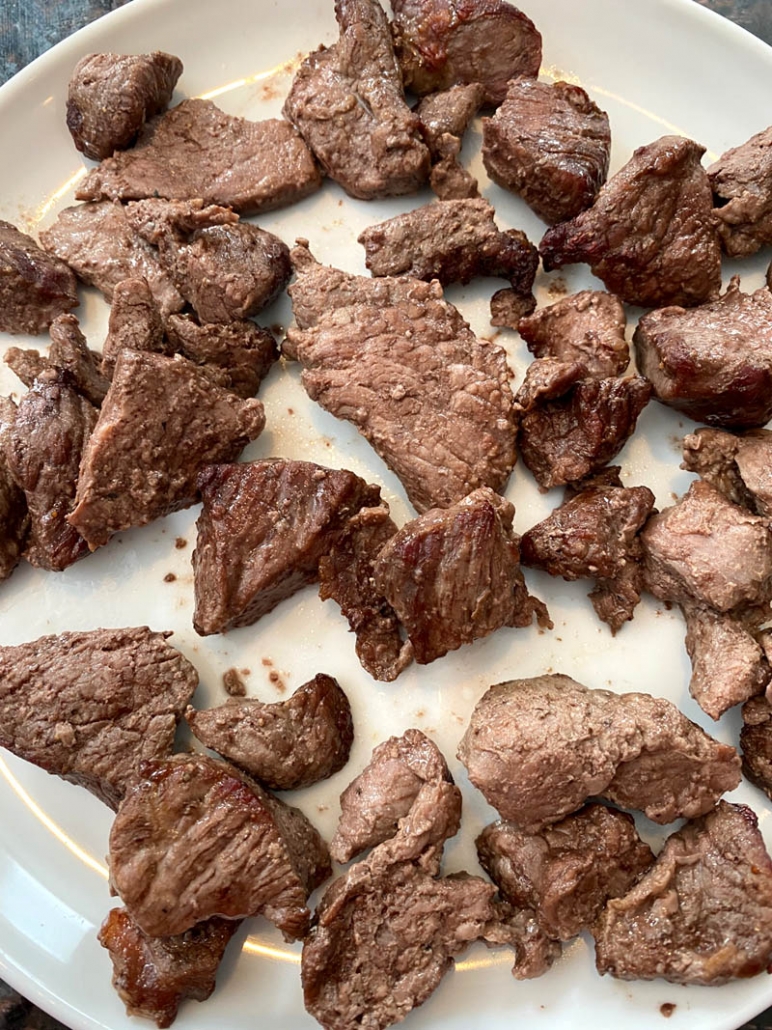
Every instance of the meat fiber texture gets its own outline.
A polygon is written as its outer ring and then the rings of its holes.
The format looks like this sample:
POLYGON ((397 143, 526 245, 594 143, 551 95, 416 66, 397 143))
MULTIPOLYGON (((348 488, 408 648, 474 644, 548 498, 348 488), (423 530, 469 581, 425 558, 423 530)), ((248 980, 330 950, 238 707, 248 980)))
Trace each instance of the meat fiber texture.
POLYGON ((719 231, 723 248, 730 257, 748 257, 772 241, 772 126, 751 137, 748 141, 726 152, 708 168, 707 173, 714 194, 719 231))
POLYGON ((736 434, 717 429, 700 429, 684 438, 682 467, 697 474, 704 480, 710 483, 730 500, 765 518, 772 519, 772 431, 762 429, 736 434))
POLYGON ((0 220, 0 330, 12 333, 40 333, 59 315, 79 305, 77 284, 72 271, 65 262, 41 249, 30 236, 21 232, 11 223, 0 220))

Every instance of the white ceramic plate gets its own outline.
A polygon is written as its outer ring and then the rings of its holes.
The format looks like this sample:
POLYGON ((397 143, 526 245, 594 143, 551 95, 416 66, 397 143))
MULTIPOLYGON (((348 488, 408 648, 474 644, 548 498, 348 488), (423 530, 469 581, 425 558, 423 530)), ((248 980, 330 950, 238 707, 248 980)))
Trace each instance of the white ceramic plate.
MULTIPOLYGON (((358 736, 349 766, 327 783, 291 796, 329 838, 337 817, 339 792, 365 764, 375 743, 414 724, 429 733, 443 749, 464 792, 465 818, 461 835, 447 849, 446 869, 479 871, 471 842, 493 813, 471 787, 453 754, 473 706, 491 682, 558 669, 593 687, 647 691, 672 698, 692 718, 725 740, 736 742, 740 718, 732 712, 715 728, 689 698, 683 622, 646 599, 615 640, 597 620, 585 595, 590 583, 571 584, 529 573, 531 588, 550 605, 555 631, 505 630, 387 685, 374 683, 354 659, 353 640, 335 605, 321 603, 312 588, 287 601, 256 625, 218 638, 197 639, 191 625, 195 509, 117 538, 93 556, 59 576, 21 567, 0 591, 0 643, 9 644, 68 629, 144 624, 174 631, 174 642, 200 669, 199 707, 225 701, 221 675, 232 666, 245 670, 250 694, 275 701, 321 670, 337 676, 352 700, 358 736)), ((84 166, 64 127, 65 86, 77 58, 92 50, 145 51, 160 48, 179 55, 185 64, 179 95, 209 95, 230 113, 258 118, 277 115, 300 55, 337 37, 331 0, 137 0, 57 46, 0 90, 0 216, 34 231, 68 203, 84 166)), ((544 35, 545 75, 579 80, 612 117, 613 171, 639 146, 668 131, 691 135, 716 155, 768 125, 772 50, 688 0, 655 0, 634 4, 613 0, 530 0, 527 9, 544 35)), ((110 986, 110 959, 94 939, 110 906, 104 863, 111 813, 91 795, 2 752, 0 764, 0 975, 76 1030, 125 1030, 146 1024, 128 1018, 110 986)), ((510 953, 473 947, 426 1005, 409 1016, 411 1030, 523 1027, 556 1030, 636 1030, 663 1025, 662 1004, 675 1005, 668 1027, 732 1030, 772 1002, 772 981, 767 976, 714 989, 620 982, 596 976, 591 943, 579 938, 545 978, 523 984, 512 979, 510 953)), ((317 1025, 303 1009, 299 975, 299 946, 287 947, 267 923, 253 919, 229 951, 214 996, 205 1005, 184 1004, 177 1024, 181 1029, 250 1030, 258 1023, 274 1030, 308 1030, 317 1025)), ((244 457, 283 455, 343 466, 381 484, 399 524, 411 516, 401 486, 353 429, 310 404, 299 386, 298 368, 276 366, 262 391, 269 426, 244 457)), ((260 221, 288 241, 307 235, 319 260, 365 273, 357 235, 365 225, 432 199, 429 194, 373 204, 352 201, 329 182, 316 197, 260 221)), ((679 471, 679 440, 691 423, 652 403, 621 457, 626 483, 649 483, 661 508, 686 489, 691 476, 679 471)), ((508 493, 517 505, 516 528, 522 533, 558 503, 561 494, 539 495, 529 474, 518 465, 508 493)), ((500 227, 518 226, 537 242, 544 227, 521 203, 486 181, 485 193, 497 208, 500 227)), ((491 335, 486 302, 500 283, 486 282, 450 293, 478 333, 491 335)), ((90 344, 100 347, 108 308, 87 290, 79 313, 90 344)), ((508 351, 518 383, 529 358, 516 333, 496 334, 508 351)), ((743 785, 733 796, 754 806, 768 832, 770 807, 760 792, 743 785)), ((574 268, 559 276, 572 292, 592 282, 585 269, 574 268)), ((291 315, 286 298, 260 320, 285 326, 291 315)), ((464 155, 481 176, 478 131, 471 133, 464 155)), ((745 288, 760 286, 764 259, 746 264, 745 288)), ((539 277, 540 304, 555 298, 555 277, 539 277)), ((20 391, 13 375, 0 371, 1 392, 20 391)), ((651 843, 662 841, 663 829, 641 824, 651 843)), ((4 338, 0 346, 40 342, 4 338)))

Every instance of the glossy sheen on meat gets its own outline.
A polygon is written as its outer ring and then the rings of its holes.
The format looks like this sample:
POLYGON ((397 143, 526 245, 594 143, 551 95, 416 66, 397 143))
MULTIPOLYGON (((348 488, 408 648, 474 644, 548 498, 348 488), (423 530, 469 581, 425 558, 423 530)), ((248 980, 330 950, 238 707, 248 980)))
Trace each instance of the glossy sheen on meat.
POLYGON ((567 941, 592 925, 609 898, 623 896, 654 860, 652 850, 639 838, 632 816, 598 804, 590 804, 539 833, 527 833, 502 820, 488 825, 477 838, 476 845, 481 865, 497 885, 503 897, 516 909, 525 907, 535 911, 540 924, 552 938, 567 941))
POLYGON ((275 459, 230 465, 215 465, 203 471, 198 482, 204 504, 197 523, 197 543, 193 558, 196 604, 193 623, 199 634, 206 635, 253 623, 303 586, 316 582, 319 562, 351 517, 361 508, 379 504, 380 491, 349 471, 328 469, 313 463, 275 459))
POLYGON ((225 114, 209 100, 187 99, 167 112, 152 119, 147 123, 134 147, 105 160, 88 174, 75 192, 78 200, 138 200, 146 198, 193 200, 230 207, 245 215, 277 209, 299 200, 321 188, 321 177, 311 154, 302 139, 288 122, 278 118, 255 122, 225 114))
POLYGON ((634 341, 639 370, 651 381, 658 399, 692 418, 712 425, 740 429, 762 426, 772 417, 772 297, 765 287, 749 295, 740 291, 739 279, 734 277, 722 298, 688 311, 678 307, 668 307, 643 315, 635 332, 634 341))
POLYGON ((99 943, 109 951, 113 966, 113 986, 125 1004, 127 1015, 154 1020, 159 1029, 169 1027, 175 1020, 180 1003, 187 999, 204 1001, 213 993, 218 969, 228 943, 240 925, 238 921, 214 917, 196 925, 181 935, 169 937, 148 937, 134 922, 125 909, 112 909, 104 921, 98 933, 99 943))
POLYGON ((485 102, 499 104, 504 98, 509 80, 522 76, 534 78, 538 75, 542 53, 542 36, 528 17, 514 6, 500 0, 390 0, 394 18, 392 28, 396 50, 406 87, 419 95, 446 89, 455 84, 481 82, 485 89, 485 102))
POLYGON ((271 789, 286 790, 308 786, 332 775, 346 764, 354 737, 354 727, 348 699, 334 677, 318 673, 314 678, 297 689, 288 700, 269 705, 253 698, 231 699, 217 708, 197 711, 190 706, 184 715, 195 736, 207 747, 215 751, 271 789))
POLYGON ((29 528, 29 519, 24 492, 20 488, 12 476, 5 454, 4 440, 16 415, 16 406, 10 398, 0 396, 0 583, 8 578, 21 559, 29 528))
POLYGON ((714 195, 719 232, 724 250, 730 257, 745 257, 755 253, 762 247, 772 242, 772 126, 756 134, 740 146, 730 149, 708 168, 707 173, 714 195))
POLYGON ((606 690, 590 690, 564 675, 556 674, 503 683, 490 688, 476 706, 458 753, 472 781, 502 816, 526 832, 536 832, 576 810, 590 797, 599 796, 626 808, 640 809, 655 822, 666 823, 680 817, 692 818, 708 811, 725 791, 733 789, 740 782, 740 760, 734 749, 713 739, 666 700, 639 693, 615 694, 606 690))
POLYGON ((83 456, 75 506, 68 520, 87 540, 92 549, 105 544, 113 533, 140 525, 194 503, 198 496, 197 477, 200 470, 211 462, 233 460, 262 430, 266 421, 262 404, 258 399, 244 400, 216 385, 192 363, 180 358, 171 359, 160 355, 124 350, 119 354, 111 386, 83 456))
POLYGON ((124 150, 134 142, 147 119, 165 110, 171 100, 174 88, 183 70, 181 60, 160 50, 148 54, 126 55, 111 53, 94 53, 85 55, 75 67, 68 88, 66 123, 77 149, 90 158, 98 161, 111 156, 115 150, 124 150))
POLYGON ((278 356, 276 341, 270 331, 248 320, 231 322, 226 324, 212 323, 198 324, 189 316, 171 315, 166 322, 166 333, 169 347, 203 369, 216 383, 243 398, 253 397, 278 356))
POLYGON ((685 437, 683 443, 683 462, 681 467, 695 473, 715 487, 731 501, 767 518, 772 517, 772 431, 760 429, 737 435, 722 430, 705 428, 685 437))
POLYGON ((536 214, 549 224, 571 219, 592 205, 607 175, 611 142, 608 116, 589 97, 582 87, 561 81, 549 83, 521 77, 510 82, 505 99, 492 118, 483 119, 483 161, 490 178, 499 185, 521 196, 536 214))
POLYGON ((388 23, 378 0, 335 0, 335 12, 340 31, 339 41, 327 49, 323 47, 308 55, 298 69, 283 108, 283 114, 296 127, 329 177, 339 183, 351 196, 364 200, 415 192, 429 177, 430 154, 421 137, 419 119, 406 105, 399 71, 392 49, 388 23))
POLYGON ((158 305, 145 278, 128 278, 118 283, 113 290, 107 336, 103 344, 101 368, 102 374, 111 380, 119 352, 124 349, 165 354, 170 357, 173 352, 164 337, 164 323, 158 305))
POLYGON ((5 361, 16 375, 30 388, 43 371, 66 370, 72 377, 71 381, 79 393, 94 405, 99 407, 110 384, 101 373, 99 355, 89 349, 75 316, 68 314, 56 316, 49 329, 51 342, 48 354, 44 355, 33 349, 8 348, 4 356, 5 361))
POLYGON ((718 985, 737 978, 746 978, 766 971, 772 963, 772 864, 757 825, 757 817, 747 806, 720 802, 716 809, 670 836, 652 868, 626 896, 610 901, 594 931, 598 971, 623 979, 664 979, 674 983, 718 985))
POLYGON ((480 82, 452 86, 447 90, 426 95, 414 109, 420 120, 422 135, 430 150, 432 165, 430 173, 430 187, 441 200, 475 198, 479 196, 477 180, 461 164, 459 160, 464 132, 483 101, 484 88, 480 82))
POLYGON ((742 707, 743 726, 740 733, 743 772, 747 778, 772 799, 772 705, 766 697, 761 696, 751 698, 742 707))
POLYGON ((144 760, 168 757, 172 751, 176 727, 199 682, 195 668, 167 641, 168 634, 141 628, 66 633, 43 637, 28 643, 0 648, 0 746, 53 774, 85 787, 114 809, 138 775, 139 766, 144 760))
POLYGON ((21 232, 11 223, 0 220, 0 330, 14 334, 23 333, 37 334, 41 332, 57 317, 78 305, 77 283, 73 272, 63 260, 42 250, 30 236, 21 232))
POLYGON ((279 928, 289 941, 305 935, 310 915, 305 903, 309 895, 330 873, 329 855, 321 838, 299 809, 288 807, 226 763, 202 755, 178 754, 164 761, 147 762, 143 768, 144 778, 129 792, 120 807, 110 833, 110 881, 134 921, 149 937, 179 935, 214 914, 233 920, 262 913, 279 928))
POLYGON ((549 228, 539 247, 546 271, 577 262, 586 262, 607 287, 624 302, 649 307, 672 305, 692 306, 716 299, 721 285, 720 250, 710 186, 700 160, 705 148, 683 137, 666 136, 635 151, 630 161, 603 186, 593 206, 572 220, 549 228))

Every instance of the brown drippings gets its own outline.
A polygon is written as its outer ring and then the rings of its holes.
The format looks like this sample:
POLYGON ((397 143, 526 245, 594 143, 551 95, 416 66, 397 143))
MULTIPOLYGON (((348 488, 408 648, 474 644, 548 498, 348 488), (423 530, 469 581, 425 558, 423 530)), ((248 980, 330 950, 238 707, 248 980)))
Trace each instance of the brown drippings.
POLYGON ((164 577, 164 582, 169 583, 175 582, 177 578, 173 572, 168 572, 164 577))
POLYGON ((177 537, 175 541, 175 549, 182 549, 186 547, 188 543, 186 539, 181 537, 177 537))
POLYGON ((230 696, 239 697, 246 696, 247 692, 246 685, 240 675, 236 668, 230 668, 223 674, 222 679, 225 690, 230 696))
POLYGON ((269 680, 276 688, 281 694, 286 690, 286 686, 281 675, 278 671, 274 670, 269 673, 269 680))
POLYGON ((660 1007, 660 1011, 663 1017, 667 1018, 671 1017, 676 1008, 676 1004, 667 1002, 668 1003, 663 1003, 660 1007))
POLYGON ((567 294, 568 290, 565 280, 561 277, 557 277, 551 281, 547 291, 550 296, 562 296, 567 294))

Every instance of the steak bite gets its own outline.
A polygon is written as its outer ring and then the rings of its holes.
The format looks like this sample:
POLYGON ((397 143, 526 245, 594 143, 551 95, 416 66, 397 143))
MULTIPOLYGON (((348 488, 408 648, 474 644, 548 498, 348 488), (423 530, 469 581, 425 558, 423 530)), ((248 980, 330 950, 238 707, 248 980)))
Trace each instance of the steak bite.
POLYGON ((143 627, 114 630, 103 629, 46 636, 22 645, 0 647, 0 745, 22 758, 66 780, 85 787, 115 810, 131 785, 138 779, 140 764, 146 760, 167 758, 172 752, 176 727, 199 682, 194 667, 167 640, 171 633, 158 633, 143 627))
POLYGON ((755 253, 762 247, 772 242, 772 126, 756 134, 740 146, 730 149, 708 168, 707 173, 713 192, 719 233, 724 250, 731 257, 746 257, 755 253))
POLYGON ((196 604, 193 625, 201 636, 251 624, 301 588, 317 580, 319 559, 327 552, 352 515, 361 508, 378 505, 381 491, 347 470, 329 470, 313 463, 273 459, 248 463, 215 465, 203 470, 197 482, 204 502, 197 524, 198 537, 193 559, 196 604))
POLYGON ((0 220, 0 330, 14 334, 26 333, 39 334, 58 316, 79 305, 77 283, 73 272, 63 260, 41 249, 30 236, 21 232, 11 223, 0 220))
POLYGON ((160 310, 146 279, 140 277, 125 280, 117 284, 113 291, 108 327, 108 334, 103 344, 101 370, 103 376, 112 381, 118 355, 123 348, 139 352, 161 353, 171 357, 173 350, 164 337, 164 323, 160 310))
POLYGON ((215 323, 198 324, 190 317, 172 314, 166 322, 167 341, 172 349, 203 369, 218 384, 243 398, 253 397, 278 356, 276 341, 270 331, 250 321, 236 321, 225 324, 215 323))
POLYGON ((109 157, 117 150, 124 150, 132 145, 147 119, 165 110, 170 102, 176 84, 183 70, 182 62, 176 57, 160 51, 147 54, 125 55, 110 53, 94 53, 86 55, 78 62, 69 83, 66 116, 67 125, 77 149, 96 162, 109 157))
POLYGON ((307 786, 333 775, 346 764, 354 737, 354 727, 348 699, 335 679, 324 674, 319 674, 298 689, 288 700, 268 705, 255 699, 231 699, 221 706, 201 711, 188 707, 185 717, 195 736, 207 747, 215 751, 271 789, 288 790, 307 786))
POLYGON ((328 48, 322 47, 308 55, 298 69, 283 107, 283 114, 296 127, 327 174, 354 197, 364 200, 415 192, 429 177, 430 154, 421 137, 419 119, 406 105, 400 75, 392 48, 388 22, 378 0, 336 0, 335 12, 340 32, 339 41, 328 48))
POLYGON ((717 808, 671 835, 653 866, 625 897, 610 900, 594 929, 597 970, 625 980, 662 978, 673 983, 716 985, 762 973, 772 964, 772 865, 753 812, 746 806, 720 802, 717 808))
POLYGON ((320 189, 321 177, 309 150, 290 124, 280 118, 254 122, 225 114, 209 100, 187 99, 170 110, 149 120, 143 129, 135 146, 106 159, 88 174, 75 192, 78 200, 137 200, 152 198, 188 200, 201 199, 207 204, 217 204, 248 215, 284 207, 320 189))
POLYGON ((730 500, 768 519, 772 517, 772 432, 765 429, 753 430, 739 436, 717 429, 705 428, 685 436, 683 443, 683 462, 681 467, 696 473, 704 480, 710 483, 730 500))
POLYGON ((740 783, 739 757, 733 748, 715 740, 686 718, 671 702, 641 693, 615 694, 606 690, 590 690, 565 675, 556 674, 502 683, 490 688, 478 703, 457 752, 472 781, 501 815, 525 832, 535 833, 578 809, 589 797, 598 796, 627 808, 641 809, 653 821, 666 824, 680 817, 692 818, 709 810, 723 793, 740 783))
POLYGON ((425 96, 414 109, 420 119, 422 135, 429 148, 432 164, 429 181, 432 189, 441 200, 472 198, 479 197, 477 180, 460 164, 458 157, 461 151, 463 134, 483 101, 484 87, 478 82, 453 86, 449 89, 425 96))
POLYGON ((433 509, 407 524, 384 545, 375 562, 373 576, 376 588, 385 596, 405 628, 418 664, 426 664, 465 644, 486 636, 503 626, 522 627, 530 625, 535 614, 540 626, 552 627, 545 604, 529 594, 519 564, 519 539, 513 532, 514 506, 491 490, 483 487, 448 509, 433 509))
POLYGON ((20 560, 26 543, 30 522, 24 493, 13 478, 5 454, 4 440, 9 432, 16 413, 16 406, 10 398, 0 396, 0 583, 8 578, 20 560))
POLYGON ((759 696, 749 699, 742 707, 743 726, 740 733, 740 744, 742 752, 742 766, 745 776, 772 800, 772 705, 766 697, 759 696))
POLYGON ((117 359, 112 384, 83 455, 74 510, 67 521, 85 537, 92 550, 107 543, 113 533, 146 523, 194 503, 198 497, 197 476, 201 469, 212 462, 234 460, 246 444, 257 437, 265 425, 264 409, 259 399, 243 400, 213 383, 201 370, 182 358, 172 359, 151 353, 122 350, 117 359))
POLYGON ((592 205, 607 176, 611 142, 608 114, 600 110, 581 87, 564 82, 547 83, 521 77, 509 83, 505 99, 492 117, 483 119, 483 162, 491 179, 503 188, 518 194, 538 216, 550 225, 573 218, 592 205))
POLYGON ((66 370, 71 376, 73 384, 79 393, 96 407, 101 405, 110 383, 99 370, 100 356, 89 349, 75 316, 68 314, 59 316, 53 321, 49 329, 51 343, 47 357, 36 350, 10 348, 6 351, 5 361, 14 372, 29 388, 44 371, 66 370))
POLYGON ((539 247, 546 272, 576 262, 587 262, 606 287, 626 303, 650 307, 673 305, 692 306, 717 299, 721 284, 720 248, 710 186, 700 160, 705 148, 683 137, 666 136, 635 151, 630 161, 602 187, 593 206, 569 221, 549 228, 539 247))
POLYGON ((214 915, 233 920, 261 914, 275 924, 289 941, 303 937, 307 931, 310 914, 306 905, 307 898, 330 874, 329 856, 324 842, 299 809, 287 806, 230 765, 203 755, 181 754, 143 764, 143 777, 124 798, 111 829, 109 860, 112 886, 141 930, 152 938, 181 934, 214 915))

